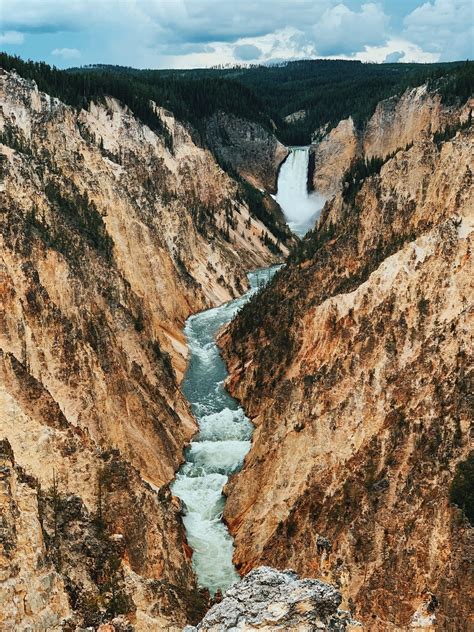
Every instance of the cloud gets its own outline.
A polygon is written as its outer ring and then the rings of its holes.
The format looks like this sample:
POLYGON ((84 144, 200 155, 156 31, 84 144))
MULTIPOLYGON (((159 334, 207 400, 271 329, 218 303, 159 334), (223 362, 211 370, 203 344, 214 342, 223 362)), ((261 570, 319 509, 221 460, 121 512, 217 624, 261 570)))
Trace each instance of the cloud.
POLYGON ((252 44, 243 44, 234 47, 233 51, 236 59, 244 61, 256 60, 260 59, 262 55, 262 51, 259 47, 252 44))
POLYGON ((10 28, 21 28, 22 31, 35 32, 54 32, 58 30, 70 29, 74 28, 74 22, 82 11, 76 0, 66 3, 62 6, 54 0, 43 0, 40 2, 33 0, 22 0, 20 8, 18 0, 2 0, 2 22, 10 28))
POLYGON ((397 37, 389 39, 386 43, 376 46, 366 46, 363 50, 347 58, 356 59, 365 62, 371 62, 382 63, 386 62, 387 57, 395 53, 398 57, 401 53, 402 55, 397 61, 405 63, 417 62, 424 63, 431 63, 439 60, 439 54, 425 51, 417 45, 407 40, 397 37))
POLYGON ((384 63, 395 63, 400 62, 401 59, 405 56, 405 52, 403 51, 394 51, 388 54, 387 54, 384 60, 384 63))
POLYGON ((51 51, 51 55, 60 57, 65 60, 78 59, 82 56, 79 50, 75 48, 57 48, 51 51))
POLYGON ((130 13, 128 8, 133 4, 131 0, 107 0, 103 1, 87 0, 36 0, 1 0, 1 16, 2 22, 7 28, 16 29, 27 32, 49 34, 64 31, 72 32, 86 29, 99 20, 104 20, 104 27, 109 22, 113 22, 123 6, 125 16, 130 13))
POLYGON ((353 11, 344 4, 340 3, 324 12, 313 28, 314 41, 317 51, 321 55, 350 54, 359 51, 365 46, 379 44, 387 40, 390 17, 385 14, 380 3, 367 3, 361 5, 360 11, 353 11))
POLYGON ((188 43, 184 42, 170 43, 163 43, 159 42, 155 45, 151 45, 150 48, 161 55, 184 56, 197 53, 211 53, 215 52, 215 48, 212 44, 198 43, 188 43))
POLYGON ((434 2, 426 2, 412 11, 404 20, 405 29, 403 35, 412 42, 419 45, 425 50, 436 53, 445 60, 456 60, 474 57, 474 28, 473 24, 474 12, 472 0, 434 0, 434 2))
POLYGON ((20 32, 16 31, 6 31, 0 34, 0 43, 5 44, 14 45, 18 45, 24 43, 24 34, 20 32))
MULTIPOLYGON (((114 63, 144 67, 190 67, 253 60, 266 63, 273 59, 294 59, 319 56, 330 57, 359 58, 374 55, 382 61, 393 52, 403 52, 402 62, 419 55, 419 60, 463 58, 470 55, 470 0, 381 0, 241 0, 67 0, 1 0, 2 29, 8 32, 33 33, 25 53, 34 58, 44 58, 44 50, 81 50, 83 63, 114 63), (404 48, 384 50, 390 41, 399 39, 405 43, 404 48)), ((74 58, 61 53, 54 53, 53 58, 65 61, 74 58)))
POLYGON ((173 0, 173 11, 170 10, 170 3, 165 0, 136 0, 137 6, 151 22, 160 26, 162 36, 173 41, 206 42, 228 42, 235 43, 238 39, 260 37, 287 27, 297 27, 314 23, 325 9, 334 4, 334 0, 274 0, 259 0, 235 0, 231 2, 220 0, 173 0))

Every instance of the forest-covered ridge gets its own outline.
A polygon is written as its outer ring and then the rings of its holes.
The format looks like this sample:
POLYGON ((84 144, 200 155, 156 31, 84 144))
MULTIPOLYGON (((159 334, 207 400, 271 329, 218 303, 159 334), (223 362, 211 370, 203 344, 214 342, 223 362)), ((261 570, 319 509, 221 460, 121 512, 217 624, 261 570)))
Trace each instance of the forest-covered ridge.
POLYGON ((70 70, 60 70, 43 62, 24 61, 19 57, 0 52, 0 67, 8 71, 14 70, 22 77, 36 81, 39 89, 60 99, 65 103, 74 107, 87 107, 90 100, 100 100, 106 96, 115 97, 130 108, 139 119, 157 132, 163 131, 163 124, 150 106, 150 100, 172 111, 179 120, 190 123, 199 133, 204 120, 218 110, 223 110, 244 118, 258 122, 268 128, 271 124, 264 105, 250 89, 234 81, 219 77, 212 76, 186 80, 180 78, 149 76, 144 72, 120 67, 108 66, 87 67, 70 70))
POLYGON ((198 79, 214 76, 234 81, 250 89, 263 103, 268 114, 277 126, 276 134, 285 145, 307 145, 316 130, 327 124, 331 127, 351 115, 358 126, 362 126, 372 115, 378 102, 394 95, 403 93, 407 88, 419 86, 427 81, 434 82, 445 76, 452 78, 444 96, 467 98, 474 90, 474 62, 459 62, 428 64, 405 63, 387 64, 363 63, 359 61, 333 60, 304 60, 271 66, 261 66, 183 70, 138 71, 151 79, 155 77, 179 78, 183 80, 198 79), (287 115, 305 111, 305 116, 288 123, 284 120, 287 115))
POLYGON ((465 99, 474 92, 474 62, 459 62, 428 64, 367 64, 356 61, 334 60, 311 60, 290 62, 273 66, 261 66, 184 70, 139 70, 126 67, 102 65, 59 70, 43 62, 26 61, 0 52, 0 66, 7 70, 15 70, 23 77, 36 80, 39 89, 59 98, 69 105, 85 107, 90 99, 99 99, 107 95, 116 97, 130 107, 142 121, 158 131, 163 131, 161 120, 153 112, 149 104, 150 99, 172 111, 177 118, 190 124, 200 133, 207 118, 219 110, 259 123, 268 129, 272 128, 283 143, 289 145, 309 144, 312 135, 320 126, 334 126, 342 119, 352 115, 357 125, 362 125, 372 114, 379 101, 429 81, 438 88, 446 100, 465 99), (303 110, 305 115, 291 123, 285 122, 284 116, 303 110))

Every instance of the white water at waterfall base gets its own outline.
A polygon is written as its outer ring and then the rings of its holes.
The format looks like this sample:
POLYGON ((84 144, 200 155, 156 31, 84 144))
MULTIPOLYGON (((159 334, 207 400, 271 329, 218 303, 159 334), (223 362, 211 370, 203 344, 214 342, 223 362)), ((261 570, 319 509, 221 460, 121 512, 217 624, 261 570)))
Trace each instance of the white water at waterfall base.
POLYGON ((274 197, 282 209, 290 229, 299 236, 303 236, 306 232, 314 227, 326 200, 323 196, 315 192, 308 192, 308 181, 309 147, 289 147, 290 153, 280 168, 277 186, 277 193, 274 197))
POLYGON ((185 333, 190 351, 190 358, 182 389, 199 424, 199 432, 185 452, 186 460, 179 471, 172 486, 172 492, 183 501, 183 519, 189 544, 193 550, 193 565, 200 586, 208 588, 213 595, 218 589, 223 592, 239 579, 232 562, 233 541, 222 519, 225 500, 222 490, 230 475, 241 468, 244 458, 249 449, 253 426, 237 403, 223 387, 227 372, 214 338, 220 328, 230 321, 255 292, 273 276, 279 266, 249 273, 250 290, 241 297, 216 308, 205 311, 190 317, 186 322, 185 333))

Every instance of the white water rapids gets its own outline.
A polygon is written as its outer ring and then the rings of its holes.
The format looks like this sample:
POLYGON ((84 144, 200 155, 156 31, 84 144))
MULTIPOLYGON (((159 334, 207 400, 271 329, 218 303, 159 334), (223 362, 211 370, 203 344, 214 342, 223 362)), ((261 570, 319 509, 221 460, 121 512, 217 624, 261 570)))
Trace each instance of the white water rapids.
POLYGON ((193 550, 193 564, 200 586, 207 587, 213 595, 218 590, 224 591, 238 579, 232 560, 233 541, 221 519, 225 501, 222 490, 230 475, 240 468, 249 449, 253 427, 242 409, 223 387, 227 372, 215 341, 218 330, 235 316, 237 312, 261 286, 268 281, 278 268, 277 266, 249 274, 250 290, 241 297, 216 308, 196 314, 188 319, 184 330, 190 350, 190 358, 182 389, 199 424, 199 432, 186 450, 186 461, 180 469, 172 486, 172 492, 184 502, 184 522, 188 541, 193 550))
POLYGON ((309 155, 309 147, 289 147, 290 153, 280 168, 275 199, 281 207, 291 230, 301 237, 313 227, 325 202, 325 198, 316 192, 308 192, 307 186, 309 155))

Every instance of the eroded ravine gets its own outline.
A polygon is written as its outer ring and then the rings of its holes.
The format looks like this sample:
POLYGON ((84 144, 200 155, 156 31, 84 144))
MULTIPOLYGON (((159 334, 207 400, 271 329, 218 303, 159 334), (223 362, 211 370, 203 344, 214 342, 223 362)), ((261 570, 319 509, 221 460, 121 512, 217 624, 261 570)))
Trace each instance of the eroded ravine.
POLYGON ((182 385, 182 389, 199 424, 199 432, 185 452, 186 460, 179 471, 172 486, 173 493, 183 501, 183 519, 189 543, 193 550, 193 564, 200 586, 208 588, 213 595, 218 590, 224 591, 238 579, 232 560, 233 542, 222 519, 225 500, 222 491, 228 477, 240 468, 249 449, 253 426, 235 399, 223 388, 227 372, 215 340, 217 332, 235 316, 238 310, 274 275, 279 265, 249 273, 250 290, 239 298, 212 309, 191 316, 186 323, 185 332, 190 352, 189 364, 182 385))

